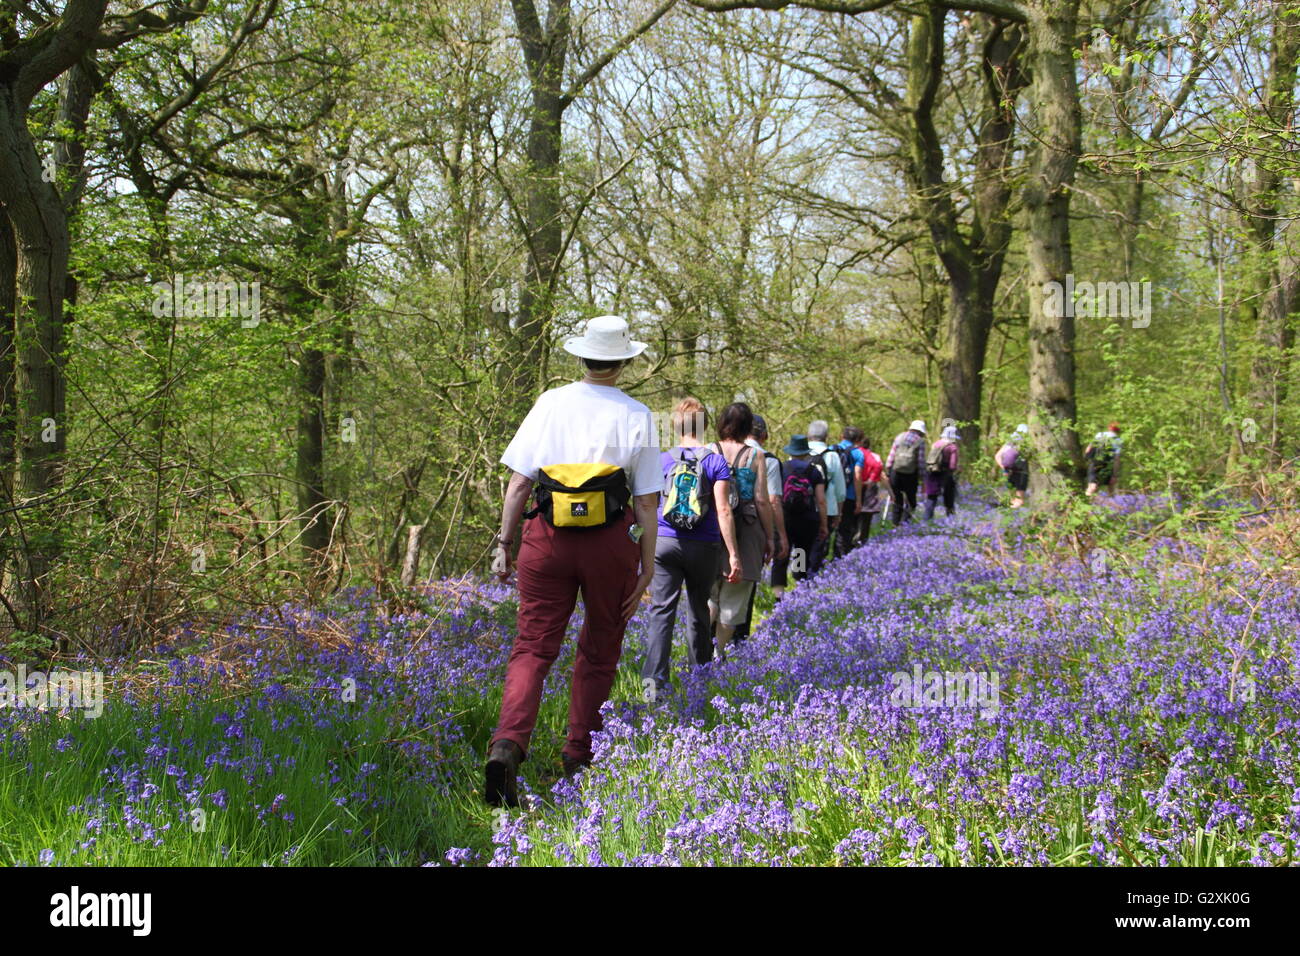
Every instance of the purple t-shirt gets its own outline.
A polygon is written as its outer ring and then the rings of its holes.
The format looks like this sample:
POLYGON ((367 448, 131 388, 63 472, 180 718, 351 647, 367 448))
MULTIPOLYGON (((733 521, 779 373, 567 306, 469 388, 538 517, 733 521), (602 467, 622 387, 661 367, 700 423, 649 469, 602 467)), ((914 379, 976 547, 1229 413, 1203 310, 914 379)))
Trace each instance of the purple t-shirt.
POLYGON ((720 481, 729 481, 731 476, 730 468, 725 458, 707 450, 705 446, 680 447, 661 453, 662 468, 665 480, 676 463, 675 452, 682 452, 688 457, 695 457, 700 460, 699 473, 703 479, 701 494, 709 496, 710 508, 696 528, 689 531, 682 531, 674 528, 665 521, 662 512, 662 500, 658 524, 658 536, 694 541, 714 542, 721 541, 721 534, 716 510, 713 506, 713 483, 720 481))

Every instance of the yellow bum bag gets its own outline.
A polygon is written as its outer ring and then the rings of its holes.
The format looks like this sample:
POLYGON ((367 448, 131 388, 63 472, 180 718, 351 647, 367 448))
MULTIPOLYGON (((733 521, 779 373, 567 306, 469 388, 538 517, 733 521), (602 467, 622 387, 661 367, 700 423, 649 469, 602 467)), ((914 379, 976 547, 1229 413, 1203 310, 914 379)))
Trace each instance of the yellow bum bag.
POLYGON ((601 463, 589 464, 560 464, 545 466, 539 469, 535 494, 536 507, 524 517, 540 515, 556 528, 567 529, 597 528, 607 526, 623 516, 631 498, 624 470, 617 466, 601 463))

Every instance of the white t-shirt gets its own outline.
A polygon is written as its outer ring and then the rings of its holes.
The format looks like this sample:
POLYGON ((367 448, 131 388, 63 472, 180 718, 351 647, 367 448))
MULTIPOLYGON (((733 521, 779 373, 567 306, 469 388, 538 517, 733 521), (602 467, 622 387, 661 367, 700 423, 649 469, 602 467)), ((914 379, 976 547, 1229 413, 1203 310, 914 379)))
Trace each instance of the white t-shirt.
POLYGON ((593 385, 579 381, 543 393, 524 419, 500 461, 514 471, 535 481, 540 467, 568 463, 603 463, 619 466, 627 473, 632 495, 659 493, 664 483, 657 430, 650 411, 645 405, 612 386, 593 385))

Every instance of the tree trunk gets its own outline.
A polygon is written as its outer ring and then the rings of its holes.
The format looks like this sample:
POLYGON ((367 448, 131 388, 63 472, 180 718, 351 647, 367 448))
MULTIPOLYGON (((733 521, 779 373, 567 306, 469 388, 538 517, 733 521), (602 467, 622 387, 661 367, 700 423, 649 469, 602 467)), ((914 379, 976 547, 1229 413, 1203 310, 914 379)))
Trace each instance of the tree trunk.
POLYGON ((319 574, 325 566, 331 531, 329 499, 325 492, 324 459, 324 400, 326 359, 323 350, 309 346, 300 349, 298 369, 299 412, 296 469, 298 508, 302 529, 301 544, 311 571, 319 574))
MULTIPOLYGON (((296 464, 297 496, 303 554, 314 583, 321 583, 329 565, 329 551, 338 517, 339 489, 347 486, 342 478, 343 462, 356 455, 361 429, 374 428, 374 422, 354 421, 348 406, 353 340, 350 318, 345 307, 348 258, 348 243, 338 237, 344 213, 330 198, 309 188, 290 203, 296 217, 296 256, 309 281, 294 284, 289 297, 291 313, 306 333, 298 355, 297 384, 299 414, 296 464)), ((365 440, 373 441, 373 430, 365 440)), ((314 183, 319 176, 307 176, 314 183)))
POLYGON ((1082 455, 1076 431, 1075 328, 1072 303, 1052 300, 1051 289, 1063 289, 1072 268, 1070 201, 1081 141, 1080 107, 1073 52, 1079 0, 1044 0, 1031 8, 1028 29, 1033 70, 1031 89, 1039 140, 1024 193, 1027 223, 1027 252, 1030 280, 1029 338, 1029 425, 1036 456, 1030 487, 1036 496, 1063 489, 1081 477, 1082 455))
POLYGON ((932 243, 949 279, 949 305, 940 362, 939 419, 958 422, 969 458, 978 458, 985 354, 994 318, 994 304, 1012 228, 1006 214, 1011 195, 1007 172, 1013 149, 1016 97, 1027 81, 1019 65, 1023 44, 1022 28, 984 17, 983 71, 984 75, 982 118, 976 154, 974 216, 967 232, 951 199, 950 186, 943 181, 944 148, 933 121, 934 99, 944 72, 944 10, 931 6, 924 15, 913 17, 909 39, 909 82, 908 99, 909 175, 919 213, 929 224, 932 243))
MULTIPOLYGON (((65 443, 64 388, 64 298, 68 279, 69 236, 64 208, 51 177, 46 175, 27 127, 26 107, 7 89, 0 86, 0 201, 8 211, 16 244, 14 328, 16 372, 15 385, 17 470, 16 486, 19 503, 43 497, 58 486, 65 443)), ((39 508, 24 514, 25 543, 18 595, 28 628, 37 630, 48 616, 48 575, 61 550, 54 516, 39 508)))
POLYGON ((16 461, 15 354, 15 337, 14 332, 17 250, 12 226, 7 211, 0 205, 0 479, 3 483, 3 506, 9 507, 13 491, 13 468, 16 461))
POLYGON ((992 302, 980 294, 979 287, 957 282, 954 278, 950 285, 946 339, 943 352, 940 418, 964 424, 960 426, 968 459, 973 460, 978 457, 984 360, 993 318, 992 302))
MULTIPOLYGON (((1254 417, 1267 436, 1264 446, 1270 461, 1276 465, 1284 456, 1284 434, 1282 412, 1287 398, 1291 351, 1295 333, 1289 317, 1294 306, 1296 282, 1288 250, 1278 250, 1278 230, 1282 176, 1271 157, 1256 159, 1256 175, 1251 194, 1245 204, 1248 211, 1248 233, 1256 254, 1254 283, 1259 304, 1256 310, 1256 351, 1251 370, 1251 404, 1254 417)), ((1259 119, 1268 131, 1289 131, 1294 110, 1297 58, 1300 54, 1300 9, 1279 4, 1273 24, 1268 82, 1259 119)))
POLYGON ((401 587, 408 588, 413 586, 418 568, 421 538, 425 525, 411 525, 408 529, 406 548, 400 579, 401 587))
POLYGON ((560 187, 563 113, 567 105, 563 90, 565 64, 570 43, 569 0, 551 0, 548 23, 543 31, 530 2, 516 0, 514 7, 516 24, 523 44, 531 83, 532 107, 527 143, 528 183, 525 205, 525 245, 527 258, 524 285, 520 294, 518 323, 514 331, 514 363, 507 373, 508 401, 527 403, 545 377, 548 354, 549 327, 554 313, 555 288, 563 245, 560 187))

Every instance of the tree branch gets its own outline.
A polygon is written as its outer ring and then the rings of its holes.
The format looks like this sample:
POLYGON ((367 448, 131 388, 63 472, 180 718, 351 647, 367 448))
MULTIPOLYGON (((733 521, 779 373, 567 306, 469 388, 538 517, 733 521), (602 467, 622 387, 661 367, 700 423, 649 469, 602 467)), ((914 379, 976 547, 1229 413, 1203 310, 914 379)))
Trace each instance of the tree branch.
POLYGON ((0 57, 0 68, 7 67, 16 74, 14 90, 20 103, 29 104, 37 92, 74 65, 91 45, 105 14, 108 0, 69 0, 62 16, 48 21, 37 28, 31 36, 0 57))
MULTIPOLYGON (((780 10, 793 6, 816 11, 854 15, 878 10, 890 5, 895 0, 688 0, 694 7, 713 12, 723 12, 744 9, 780 10)), ((947 9, 962 10, 988 13, 1005 19, 1021 22, 1028 20, 1028 9, 1016 0, 933 0, 934 4, 947 9)))
POLYGON ((173 8, 165 15, 157 15, 148 7, 134 12, 126 16, 107 18, 94 43, 96 49, 108 49, 115 48, 143 34, 165 32, 181 24, 198 19, 206 10, 209 0, 191 0, 190 5, 168 4, 173 8))
POLYGON ((987 13, 1000 18, 1016 22, 1026 22, 1029 18, 1028 8, 1023 4, 1014 0, 934 0, 934 5, 951 10, 978 12, 987 13))
POLYGON ((824 12, 847 14, 858 14, 880 9, 891 4, 895 0, 688 0, 694 7, 713 12, 725 12, 743 9, 781 10, 793 6, 824 12))
POLYGON ((581 74, 561 97, 561 109, 566 108, 585 86, 589 83, 620 53, 626 49, 637 39, 648 31, 677 4, 677 0, 664 0, 661 4, 644 20, 612 45, 581 74))

